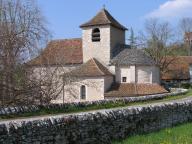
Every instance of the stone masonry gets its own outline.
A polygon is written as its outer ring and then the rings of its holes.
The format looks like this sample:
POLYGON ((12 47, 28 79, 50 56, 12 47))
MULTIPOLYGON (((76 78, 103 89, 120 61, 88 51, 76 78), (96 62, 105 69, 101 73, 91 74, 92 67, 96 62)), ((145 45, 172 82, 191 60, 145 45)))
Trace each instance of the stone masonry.
POLYGON ((146 133, 164 128, 173 126, 181 123, 188 122, 192 120, 192 102, 191 98, 186 98, 186 99, 164 103, 160 103, 148 105, 140 106, 135 106, 122 108, 118 108, 107 110, 100 110, 89 112, 74 114, 51 116, 32 118, 14 120, 0 121, 0 143, 5 144, 71 144, 110 144, 114 140, 124 138, 130 135, 142 133, 146 133))

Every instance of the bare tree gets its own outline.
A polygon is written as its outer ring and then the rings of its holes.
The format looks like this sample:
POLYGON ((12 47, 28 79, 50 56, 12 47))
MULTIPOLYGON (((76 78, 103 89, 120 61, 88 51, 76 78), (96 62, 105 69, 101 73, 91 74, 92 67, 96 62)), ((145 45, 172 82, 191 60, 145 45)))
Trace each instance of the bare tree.
POLYGON ((141 32, 140 35, 140 40, 143 45, 143 47, 148 54, 153 58, 160 67, 160 69, 161 73, 162 73, 166 72, 169 65, 170 64, 174 61, 175 57, 172 52, 172 50, 168 47, 173 43, 173 39, 172 39, 174 35, 173 36, 172 30, 168 22, 161 22, 157 19, 149 19, 151 20, 147 20, 145 26, 145 32, 141 32), (169 56, 171 55, 172 57, 167 58, 167 56, 169 56))
POLYGON ((15 90, 16 91, 20 89, 20 80, 23 78, 20 78, 23 67, 22 66, 23 62, 27 60, 29 56, 39 48, 39 46, 46 42, 47 38, 48 32, 46 28, 44 19, 41 14, 40 10, 33 0, 27 0, 29 1, 21 0, 0 0, 0 63, 1 67, 0 72, 0 83, 1 87, 0 92, 1 101, 4 102, 9 99, 14 98, 16 94, 15 90))
POLYGON ((179 26, 183 34, 185 34, 187 32, 192 32, 192 18, 190 17, 185 17, 187 18, 182 18, 179 23, 179 26))
POLYGON ((189 17, 181 19, 179 23, 179 27, 181 31, 182 39, 182 41, 184 37, 184 42, 185 42, 184 44, 186 48, 187 46, 188 51, 188 55, 191 56, 192 52, 191 53, 192 49, 192 41, 191 43, 192 37, 192 18, 189 17))

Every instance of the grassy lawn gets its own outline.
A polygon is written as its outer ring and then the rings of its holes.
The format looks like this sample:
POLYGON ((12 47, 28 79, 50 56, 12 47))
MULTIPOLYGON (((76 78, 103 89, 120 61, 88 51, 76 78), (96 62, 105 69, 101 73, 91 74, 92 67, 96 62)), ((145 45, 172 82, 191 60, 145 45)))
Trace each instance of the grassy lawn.
POLYGON ((115 142, 112 144, 192 144, 192 123, 190 123, 181 125, 175 127, 162 130, 158 132, 150 133, 151 134, 140 135, 132 136, 120 142, 115 142))
POLYGON ((12 119, 24 117, 40 116, 43 115, 53 115, 65 113, 73 113, 89 111, 93 110, 104 109, 114 108, 130 106, 138 105, 142 105, 155 103, 160 102, 166 102, 172 100, 180 99, 185 98, 191 96, 192 96, 192 89, 190 89, 188 93, 184 95, 172 96, 167 97, 163 99, 157 100, 151 100, 143 102, 139 102, 125 103, 123 101, 111 102, 104 104, 96 105, 84 106, 80 107, 70 106, 64 109, 49 109, 43 108, 38 111, 34 112, 23 113, 15 115, 8 115, 0 116, 0 120, 5 119, 12 119))

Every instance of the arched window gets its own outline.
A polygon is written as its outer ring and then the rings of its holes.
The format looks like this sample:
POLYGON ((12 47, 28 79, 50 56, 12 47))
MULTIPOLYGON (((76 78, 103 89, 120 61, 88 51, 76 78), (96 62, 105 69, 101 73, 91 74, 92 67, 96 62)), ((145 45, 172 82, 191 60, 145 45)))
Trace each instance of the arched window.
POLYGON ((100 40, 100 32, 99 28, 96 28, 92 30, 92 42, 99 42, 100 40))
POLYGON ((86 89, 85 85, 82 85, 80 89, 80 98, 82 99, 86 99, 86 89))

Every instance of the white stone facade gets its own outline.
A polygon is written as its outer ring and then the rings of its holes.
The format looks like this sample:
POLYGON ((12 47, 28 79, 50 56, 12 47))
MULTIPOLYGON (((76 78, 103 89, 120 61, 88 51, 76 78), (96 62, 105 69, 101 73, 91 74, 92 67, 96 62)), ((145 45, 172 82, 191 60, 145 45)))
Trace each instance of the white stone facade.
POLYGON ((103 100, 104 98, 104 93, 110 88, 112 83, 113 83, 113 77, 111 76, 107 76, 105 77, 85 77, 80 79, 76 82, 74 82, 69 85, 64 86, 64 91, 62 92, 57 100, 53 101, 53 103, 66 103, 77 102, 90 101, 103 100), (80 90, 82 85, 85 85, 86 89, 86 94, 85 99, 81 99, 81 94, 80 90))
POLYGON ((92 42, 92 30, 95 28, 99 28, 97 27, 86 28, 82 30, 82 34, 83 48, 83 61, 84 63, 91 59, 91 58, 95 58, 102 62, 106 64, 108 64, 110 60, 110 26, 101 26, 100 28, 99 26, 100 34, 100 38, 101 38, 100 42, 92 42))
POLYGON ((133 66, 116 67, 116 82, 121 83, 151 83, 149 84, 155 83, 159 84, 160 83, 160 79, 159 68, 156 66, 137 66, 131 65, 133 66), (123 82, 123 77, 126 77, 126 82, 123 82))
POLYGON ((123 44, 124 46, 125 42, 125 31, 121 30, 111 26, 110 29, 110 39, 111 53, 116 47, 117 49, 119 44, 123 44))
POLYGON ((160 78, 159 67, 155 66, 139 66, 137 67, 136 68, 136 82, 139 83, 147 83, 154 84, 152 83, 160 84, 160 78))

